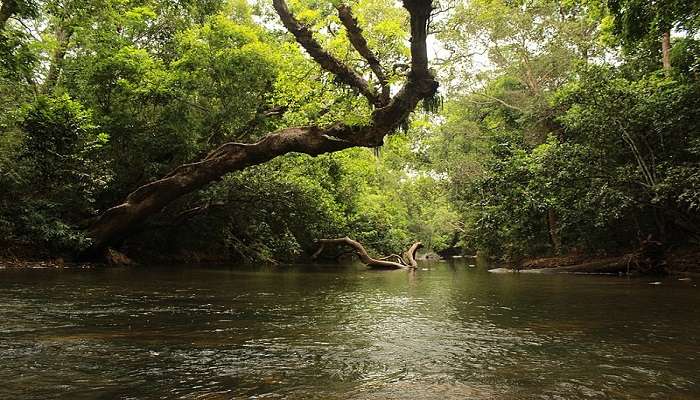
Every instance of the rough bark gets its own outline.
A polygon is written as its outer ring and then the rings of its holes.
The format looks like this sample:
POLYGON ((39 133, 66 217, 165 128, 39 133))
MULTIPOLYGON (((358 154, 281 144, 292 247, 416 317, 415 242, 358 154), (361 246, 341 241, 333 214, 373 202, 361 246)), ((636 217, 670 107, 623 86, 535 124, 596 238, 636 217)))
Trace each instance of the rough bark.
POLYGON ((393 255, 381 258, 374 258, 370 256, 362 244, 347 237, 332 239, 321 239, 317 240, 319 247, 312 257, 315 258, 323 251, 326 245, 344 245, 353 248, 355 252, 363 263, 369 267, 374 268, 397 269, 408 269, 417 267, 417 263, 415 260, 415 251, 422 246, 420 242, 415 242, 405 254, 407 258, 410 257, 410 261, 406 262, 403 258, 397 255, 393 255), (389 261, 389 258, 396 258, 397 262, 389 261))
POLYGON ((381 88, 381 93, 379 101, 383 104, 389 103, 390 95, 390 89, 388 79, 384 71, 378 58, 369 47, 360 27, 349 6, 342 4, 337 7, 340 20, 346 28, 348 38, 350 42, 356 50, 367 62, 370 68, 378 80, 381 88))
POLYGON ((417 262, 415 257, 417 250, 423 246, 421 242, 415 242, 404 254, 404 259, 408 266, 412 268, 417 268, 417 262))
MULTIPOLYGON (((428 61, 426 45, 428 19, 432 8, 432 0, 404 0, 404 6, 411 14, 411 69, 403 86, 386 105, 373 111, 369 123, 365 125, 350 125, 339 123, 326 127, 313 126, 288 128, 277 131, 252 144, 240 143, 225 143, 200 161, 180 166, 163 178, 140 187, 126 197, 125 202, 104 212, 87 232, 93 243, 86 255, 100 254, 102 250, 121 241, 152 215, 157 213, 174 200, 219 179, 225 174, 266 162, 278 156, 292 152, 305 153, 313 156, 354 147, 376 147, 381 145, 385 136, 398 128, 408 117, 422 99, 430 97, 436 93, 438 84, 428 69, 428 61)), ((334 74, 342 81, 356 88, 375 104, 377 98, 364 79, 327 52, 316 42, 309 29, 301 25, 289 11, 283 0, 274 0, 273 4, 283 22, 299 43, 321 67, 334 74)))
POLYGON ((363 77, 327 51, 313 38, 313 33, 309 28, 298 21, 289 10, 284 0, 273 0, 273 5, 283 24, 288 31, 294 35, 297 41, 318 64, 326 70, 334 74, 338 80, 355 88, 368 99, 371 104, 379 107, 383 106, 376 92, 371 86, 363 77))
POLYGON ((2 6, 0 6, 0 31, 4 30, 7 21, 11 18, 13 14, 17 12, 17 4, 16 0, 5 0, 2 2, 2 6))
POLYGON ((670 53, 670 48, 671 50, 670 41, 670 31, 665 31, 662 35, 662 41, 661 39, 662 47, 662 64, 664 70, 671 70, 670 53))
POLYGON ((43 85, 43 93, 50 93, 56 85, 60 74, 62 70, 63 63, 68 46, 70 38, 73 32, 72 28, 65 28, 60 25, 56 27, 55 34, 57 45, 53 52, 50 67, 43 85))
POLYGON ((180 166, 163 178, 143 186, 128 195, 125 202, 106 211, 89 230, 89 236, 93 241, 95 249, 110 245, 127 235, 150 216, 158 212, 168 204, 183 195, 198 189, 232 171, 240 170, 248 166, 263 163, 288 152, 298 152, 314 155, 346 148, 353 146, 351 134, 354 130, 351 126, 338 126, 324 129, 312 127, 288 128, 267 136, 254 144, 227 143, 212 152, 201 161, 180 166))

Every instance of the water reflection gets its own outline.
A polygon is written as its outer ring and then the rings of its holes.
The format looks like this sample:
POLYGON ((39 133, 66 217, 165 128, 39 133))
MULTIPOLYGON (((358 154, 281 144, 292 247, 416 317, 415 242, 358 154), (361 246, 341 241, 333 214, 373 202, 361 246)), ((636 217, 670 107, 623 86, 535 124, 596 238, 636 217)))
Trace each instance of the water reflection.
POLYGON ((0 271, 0 383, 0 398, 44 399, 147 398, 223 399, 236 398, 371 399, 577 399, 700 398, 698 336, 700 296, 694 282, 670 280, 659 286, 649 286, 644 280, 572 276, 494 275, 466 263, 427 264, 417 271, 369 271, 360 266, 339 266, 182 269, 118 269, 87 271, 0 271))

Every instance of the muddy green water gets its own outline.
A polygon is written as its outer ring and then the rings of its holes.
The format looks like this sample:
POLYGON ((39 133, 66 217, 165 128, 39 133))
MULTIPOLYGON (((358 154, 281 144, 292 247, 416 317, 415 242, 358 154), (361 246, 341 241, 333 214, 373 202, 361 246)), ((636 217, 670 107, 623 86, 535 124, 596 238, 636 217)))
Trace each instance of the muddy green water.
POLYGON ((413 274, 405 271, 369 271, 362 266, 236 267, 226 268, 149 268, 93 270, 0 270, 0 399, 467 399, 700 399, 700 289, 696 282, 668 278, 660 285, 649 285, 650 279, 562 275, 492 274, 463 264, 440 263, 423 266, 413 274))

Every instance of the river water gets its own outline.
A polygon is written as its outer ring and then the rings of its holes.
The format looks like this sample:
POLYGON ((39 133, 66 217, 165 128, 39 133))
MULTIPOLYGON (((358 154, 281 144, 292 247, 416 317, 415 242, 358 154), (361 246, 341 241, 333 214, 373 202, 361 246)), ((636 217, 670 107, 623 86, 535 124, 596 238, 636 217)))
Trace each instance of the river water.
POLYGON ((0 270, 0 399, 498 399, 700 399, 700 283, 672 277, 650 286, 651 279, 568 275, 492 274, 464 263, 423 264, 418 271, 371 271, 362 266, 288 266, 50 270, 0 270))

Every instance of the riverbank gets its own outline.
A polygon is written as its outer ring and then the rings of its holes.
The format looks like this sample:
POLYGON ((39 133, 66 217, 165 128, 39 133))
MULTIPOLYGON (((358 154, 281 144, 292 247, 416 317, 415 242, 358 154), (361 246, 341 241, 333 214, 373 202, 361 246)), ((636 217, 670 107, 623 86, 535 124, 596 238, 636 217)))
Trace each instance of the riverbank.
POLYGON ((101 264, 66 262, 62 258, 42 260, 12 259, 0 257, 0 269, 47 269, 76 268, 93 268, 102 265, 101 264))
MULTIPOLYGON (((621 255, 598 255, 572 254, 561 256, 539 257, 526 258, 514 264, 509 264, 490 270, 494 272, 558 273, 615 274, 635 274, 644 273, 640 266, 640 255, 636 253, 626 253, 621 255)), ((109 265, 136 265, 144 261, 149 264, 147 260, 133 261, 123 254, 114 250, 110 250, 103 263, 78 263, 59 256, 52 257, 44 251, 38 250, 32 251, 27 247, 20 249, 14 247, 12 252, 0 252, 0 269, 13 268, 85 268, 109 265)), ((666 253, 663 267, 668 274, 693 275, 700 276, 700 247, 685 247, 670 250, 666 253)), ((173 258, 166 261, 170 263, 183 264, 197 264, 211 262, 222 263, 219 259, 213 260, 198 258, 173 258)), ((422 261, 426 261, 426 256, 418 258, 422 261)), ((163 260, 159 260, 158 264, 163 264, 163 260)))
MULTIPOLYGON (((646 260, 638 253, 624 253, 626 254, 612 256, 606 255, 601 256, 577 254, 571 255, 533 258, 527 258, 512 266, 496 269, 495 272, 506 272, 515 271, 535 273, 580 273, 603 274, 625 274, 644 273, 649 268, 643 265, 646 260)), ((694 247, 686 247, 671 250, 666 253, 661 268, 670 274, 700 275, 700 248, 694 247)))
POLYGON ((62 254, 54 254, 44 246, 37 245, 33 243, 28 242, 4 240, 0 240, 0 269, 15 268, 31 268, 35 269, 46 268, 65 268, 84 267, 86 263, 75 263, 68 257, 66 257, 62 254))

